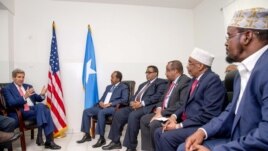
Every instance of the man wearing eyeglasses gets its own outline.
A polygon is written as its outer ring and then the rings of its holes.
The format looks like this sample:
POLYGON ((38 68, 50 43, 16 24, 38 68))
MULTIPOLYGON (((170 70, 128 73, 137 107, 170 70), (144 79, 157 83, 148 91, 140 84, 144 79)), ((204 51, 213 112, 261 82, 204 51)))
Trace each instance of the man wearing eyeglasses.
POLYGON ((161 102, 159 102, 156 106, 154 113, 148 114, 142 116, 140 124, 141 128, 141 146, 142 150, 144 150, 149 151, 154 150, 154 132, 158 127, 162 127, 162 125, 167 119, 172 114, 179 108, 182 107, 186 100, 186 96, 188 92, 188 87, 191 80, 188 76, 184 74, 183 66, 181 62, 178 60, 174 60, 167 63, 166 68, 166 76, 169 82, 166 88, 165 93, 161 98, 161 102))
POLYGON ((193 77, 190 84, 187 95, 187 100, 183 107, 179 108, 168 120, 163 127, 157 129, 154 134, 155 146, 155 151, 175 151, 179 145, 184 142, 186 138, 195 132, 198 128, 206 123, 211 119, 219 115, 224 107, 224 103, 226 91, 218 75, 211 70, 212 63, 214 59, 214 56, 208 52, 203 50, 199 48, 195 48, 189 57, 188 62, 187 69, 189 74, 193 77))
POLYGON ((129 107, 122 108, 114 114, 110 132, 108 138, 112 140, 109 145, 101 147, 104 150, 119 149, 123 148, 120 142, 120 138, 124 125, 128 124, 126 132, 124 142, 124 146, 128 147, 127 151, 136 151, 137 141, 137 137, 140 127, 140 118, 144 115, 152 112, 152 111, 155 106, 155 104, 159 102, 160 98, 164 93, 167 82, 166 80, 158 78, 158 68, 152 65, 147 67, 146 73, 146 77, 147 81, 141 84, 138 89, 134 96, 130 99, 131 101, 129 107))
POLYGON ((229 104, 225 111, 205 125, 203 126, 187 139, 185 147, 184 144, 179 146, 178 151, 185 150, 190 151, 194 150, 203 151, 213 150, 218 151, 240 150, 247 151, 268 151, 268 75, 268 26, 268 9, 260 8, 251 8, 253 9, 248 9, 237 11, 228 27, 227 32, 228 36, 225 44, 228 57, 237 62, 240 62, 238 69, 239 74, 236 76, 234 84, 234 93, 232 103, 229 104))

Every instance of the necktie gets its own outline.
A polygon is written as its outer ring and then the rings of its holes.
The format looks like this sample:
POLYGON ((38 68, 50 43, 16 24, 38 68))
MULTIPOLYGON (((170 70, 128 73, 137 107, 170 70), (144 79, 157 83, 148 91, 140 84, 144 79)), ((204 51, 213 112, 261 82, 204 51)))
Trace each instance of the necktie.
POLYGON ((110 90, 110 92, 113 92, 115 88, 115 86, 113 85, 110 90))
POLYGON ((141 97, 146 90, 147 90, 150 85, 150 82, 148 82, 137 95, 136 98, 136 100, 141 101, 141 97))
POLYGON ((195 89, 198 83, 198 80, 196 78, 192 84, 190 92, 190 96, 191 96, 195 89))
POLYGON ((170 95, 171 91, 175 85, 176 84, 172 82, 170 85, 168 90, 166 94, 165 95, 164 100, 162 105, 162 109, 165 109, 165 105, 168 100, 168 99, 171 94, 170 95))
MULTIPOLYGON (((30 109, 29 104, 28 106, 27 101, 24 105, 24 111, 29 111, 30 109)), ((21 87, 19 87, 19 92, 21 96, 25 96, 24 95, 23 91, 21 87)))
MULTIPOLYGON (((198 83, 198 81, 196 78, 192 84, 190 92, 190 97, 192 95, 198 83)), ((187 118, 186 112, 184 111, 181 116, 182 121, 186 120, 187 118)))

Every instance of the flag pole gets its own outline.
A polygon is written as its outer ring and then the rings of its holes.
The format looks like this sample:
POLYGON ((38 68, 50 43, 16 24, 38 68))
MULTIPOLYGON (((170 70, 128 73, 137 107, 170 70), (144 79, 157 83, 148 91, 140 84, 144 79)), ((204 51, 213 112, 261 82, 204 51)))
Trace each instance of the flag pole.
MULTIPOLYGON (((50 114, 55 116, 52 116, 53 122, 55 125, 56 130, 55 128, 53 135, 54 138, 61 138, 66 137, 67 125, 65 108, 63 103, 63 95, 60 89, 54 89, 50 88, 55 86, 52 85, 59 85, 60 88, 61 86, 61 82, 58 83, 53 81, 52 78, 49 78, 49 81, 51 81, 51 85, 48 84, 48 91, 50 91, 50 93, 54 95, 54 93, 57 94, 62 94, 60 97, 61 100, 58 100, 53 97, 50 95, 47 96, 47 104, 50 108, 51 112, 52 113, 50 114), (62 107, 55 107, 54 103, 56 102, 63 105, 62 107), (64 112, 64 115, 60 115, 58 111, 60 111, 64 112), (57 124, 55 124, 55 120, 57 124)), ((56 57, 57 59, 56 61, 58 61, 58 56, 57 43, 56 39, 55 26, 55 21, 53 21, 52 26, 53 32, 51 46, 51 55, 49 59, 53 59, 53 57, 51 58, 51 56, 55 55, 54 56, 55 59, 56 57), (52 53, 53 50, 54 53, 52 53)), ((53 77, 56 76, 60 78, 60 69, 58 66, 57 71, 56 71, 49 69, 49 75, 53 77)), ((51 66, 52 63, 50 61, 49 65, 51 66)), ((59 65, 59 61, 58 64, 59 65)))
POLYGON ((91 28, 89 23, 88 25, 88 29, 91 34, 91 28))

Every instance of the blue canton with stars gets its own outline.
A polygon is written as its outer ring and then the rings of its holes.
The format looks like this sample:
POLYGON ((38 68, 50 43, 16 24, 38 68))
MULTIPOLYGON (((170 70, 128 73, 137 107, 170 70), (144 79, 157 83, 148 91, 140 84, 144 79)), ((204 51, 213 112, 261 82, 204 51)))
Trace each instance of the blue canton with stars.
POLYGON ((50 59, 49 64, 53 73, 53 74, 59 71, 60 67, 59 66, 59 60, 57 48, 57 41, 56 36, 55 29, 53 26, 53 35, 51 45, 50 59))

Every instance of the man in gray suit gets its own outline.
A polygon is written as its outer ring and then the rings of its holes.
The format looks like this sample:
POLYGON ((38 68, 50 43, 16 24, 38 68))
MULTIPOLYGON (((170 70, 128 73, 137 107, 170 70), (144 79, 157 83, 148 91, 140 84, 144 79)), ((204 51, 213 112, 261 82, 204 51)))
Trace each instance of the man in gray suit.
POLYGON ((190 81, 190 78, 183 74, 183 67, 181 62, 177 60, 174 60, 167 63, 166 68, 166 76, 169 81, 169 84, 168 84, 164 94, 161 99, 161 103, 160 101, 156 106, 156 109, 154 113, 149 114, 142 116, 140 124, 141 130, 142 150, 147 150, 145 151, 153 150, 154 146, 154 132, 157 128, 162 126, 161 124, 172 114, 179 108, 182 106, 186 99, 188 86, 190 81))

